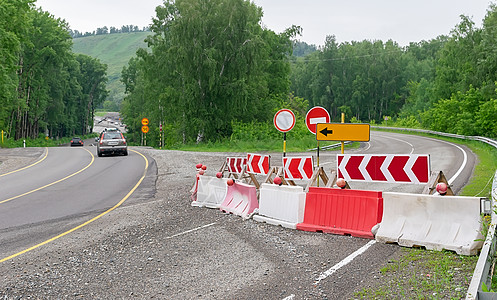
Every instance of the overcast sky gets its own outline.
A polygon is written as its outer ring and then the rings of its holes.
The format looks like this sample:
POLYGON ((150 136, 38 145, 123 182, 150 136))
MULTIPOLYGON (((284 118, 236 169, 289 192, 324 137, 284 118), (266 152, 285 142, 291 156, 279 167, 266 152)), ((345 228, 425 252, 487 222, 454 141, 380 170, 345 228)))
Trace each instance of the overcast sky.
MULTIPOLYGON (((338 42, 370 40, 380 40, 384 41, 391 39, 404 46, 413 41, 428 40, 443 34, 448 34, 460 21, 459 15, 463 14, 471 17, 479 28, 491 1, 485 0, 328 0, 252 0, 264 10, 263 22, 266 27, 278 33, 294 24, 302 27, 304 33, 299 39, 310 44, 323 45, 327 35, 335 35, 338 42)), ((155 7, 164 2, 160 0, 38 0, 36 4, 57 17, 65 19, 70 25, 73 30, 78 30, 82 32, 92 31, 99 27, 120 27, 124 25, 136 25, 140 27, 148 26, 151 22, 151 18, 155 15, 155 7)))

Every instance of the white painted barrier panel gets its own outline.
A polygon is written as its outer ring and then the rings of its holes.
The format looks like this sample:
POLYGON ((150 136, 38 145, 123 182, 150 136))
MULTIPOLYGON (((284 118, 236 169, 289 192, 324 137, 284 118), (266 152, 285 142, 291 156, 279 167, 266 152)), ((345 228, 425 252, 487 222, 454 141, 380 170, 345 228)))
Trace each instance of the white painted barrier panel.
POLYGON ((219 208, 221 204, 224 200, 226 196, 227 190, 227 178, 222 178, 212 177, 203 175, 199 176, 196 201, 191 202, 191 206, 204 207, 215 208, 219 208))
POLYGON ((461 255, 475 255, 482 246, 484 241, 475 241, 483 239, 480 230, 480 198, 475 197, 448 196, 396 193, 383 192, 383 217, 376 235, 376 241, 396 243, 402 246, 410 247, 423 246, 431 250, 451 250, 461 255))
POLYGON ((292 229, 296 229, 296 224, 303 222, 306 195, 301 186, 280 186, 272 184, 263 183, 260 188, 259 205, 259 215, 254 215, 253 219, 260 222, 266 222, 270 224, 277 225, 292 229))

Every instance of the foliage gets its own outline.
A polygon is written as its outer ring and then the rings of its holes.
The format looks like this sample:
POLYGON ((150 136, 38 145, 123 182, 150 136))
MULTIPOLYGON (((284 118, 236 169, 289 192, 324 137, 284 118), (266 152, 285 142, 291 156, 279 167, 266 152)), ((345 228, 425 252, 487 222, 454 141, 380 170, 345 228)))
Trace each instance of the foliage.
POLYGON ((123 66, 127 64, 131 57, 135 56, 137 49, 146 47, 145 38, 152 33, 148 32, 131 32, 129 33, 98 35, 94 35, 73 39, 73 52, 80 54, 84 54, 98 59, 108 66, 107 71, 107 90, 110 92, 106 99, 107 103, 104 108, 109 111, 119 111, 122 102, 125 95, 124 91, 125 89, 120 79, 123 66))
MULTIPOLYGON (((218 0, 201 1, 187 0, 177 1, 167 1, 156 9, 157 15, 151 28, 153 35, 147 39, 149 50, 138 50, 136 58, 131 59, 127 67, 123 69, 122 80, 126 87, 127 94, 121 111, 132 133, 139 132, 140 118, 147 116, 153 124, 167 124, 176 142, 183 142, 208 140, 213 141, 228 137, 233 133, 232 123, 241 122, 270 122, 279 100, 288 96, 290 82, 289 77, 290 68, 286 56, 291 53, 292 44, 290 38, 299 33, 299 27, 293 27, 279 35, 261 26, 262 10, 249 1, 241 0, 222 1, 218 0)), ((153 135, 152 139, 156 142, 158 138, 153 135)), ((133 134, 132 139, 136 140, 137 135, 133 134)))
POLYGON ((75 134, 81 135, 91 132, 94 104, 102 100, 106 94, 104 89, 98 88, 100 83, 105 82, 105 67, 96 60, 89 57, 77 56, 71 52, 72 40, 68 32, 68 25, 62 20, 56 19, 48 13, 34 7, 33 1, 23 0, 1 0, 0 5, 0 61, 0 98, 2 105, 0 109, 0 129, 6 131, 8 138, 18 139, 33 138, 47 134, 58 137, 75 134))

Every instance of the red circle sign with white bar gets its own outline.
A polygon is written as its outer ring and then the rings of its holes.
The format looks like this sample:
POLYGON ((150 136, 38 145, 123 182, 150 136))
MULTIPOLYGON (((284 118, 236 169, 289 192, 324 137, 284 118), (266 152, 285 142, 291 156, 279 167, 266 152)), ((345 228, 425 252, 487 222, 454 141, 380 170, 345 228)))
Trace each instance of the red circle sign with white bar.
POLYGON ((329 114, 327 110, 325 108, 318 106, 312 108, 307 112, 306 117, 306 123, 307 127, 311 133, 316 134, 316 124, 321 123, 330 123, 331 119, 329 114))
POLYGON ((277 130, 281 132, 287 132, 291 130, 294 127, 295 123, 295 117, 294 113, 290 110, 288 109, 281 109, 275 114, 274 119, 274 124, 277 130))

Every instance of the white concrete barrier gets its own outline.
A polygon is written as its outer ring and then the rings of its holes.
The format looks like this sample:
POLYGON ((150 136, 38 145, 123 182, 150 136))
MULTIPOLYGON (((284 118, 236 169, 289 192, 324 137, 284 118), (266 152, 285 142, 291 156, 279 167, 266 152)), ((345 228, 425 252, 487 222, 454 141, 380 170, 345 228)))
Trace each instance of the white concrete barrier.
POLYGON ((227 190, 227 178, 221 178, 213 177, 202 175, 204 176, 199 176, 197 192, 196 201, 191 202, 192 206, 200 207, 219 208, 221 204, 224 200, 226 196, 227 190))
POLYGON ((383 217, 375 237, 378 242, 397 243, 402 246, 410 247, 423 246, 431 250, 440 250, 444 249, 453 251, 461 255, 475 255, 483 244, 481 232, 480 213, 480 198, 475 197, 448 196, 398 193, 392 193, 384 192, 383 197, 383 217))
POLYGON ((253 219, 260 222, 264 222, 275 225, 280 225, 287 228, 296 229, 296 224, 303 222, 306 195, 301 186, 281 186, 265 183, 261 185, 259 201, 259 214, 253 216, 253 219))

